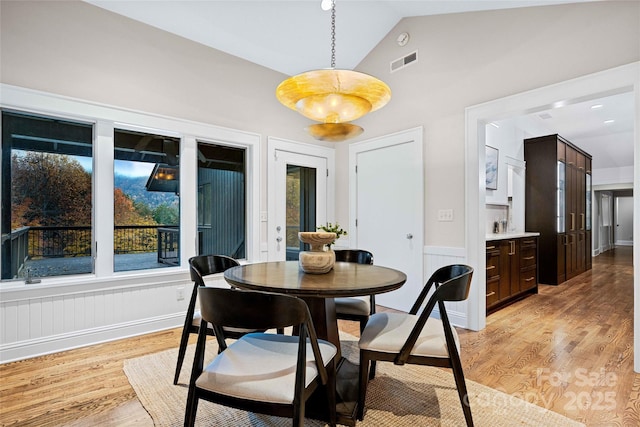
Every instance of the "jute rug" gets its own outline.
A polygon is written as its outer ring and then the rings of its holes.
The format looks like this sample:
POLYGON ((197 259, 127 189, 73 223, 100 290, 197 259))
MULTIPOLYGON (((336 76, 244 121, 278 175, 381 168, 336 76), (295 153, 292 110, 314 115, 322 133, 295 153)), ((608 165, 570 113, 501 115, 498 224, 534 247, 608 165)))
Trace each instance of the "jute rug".
MULTIPOLYGON (((466 425, 451 371, 422 366, 396 366, 391 363, 378 363, 376 378, 368 386, 366 420, 356 423, 358 427, 414 427, 445 426, 458 427, 466 425)), ((188 349, 178 386, 172 384, 177 354, 177 348, 125 361, 124 371, 143 406, 151 416, 155 426, 183 426, 189 376, 195 345, 191 345, 188 349)), ((481 427, 511 427, 520 426, 543 427, 570 427, 583 425, 558 414, 466 379, 475 426, 481 427)), ((291 426, 291 420, 244 412, 204 401, 199 402, 196 426, 247 426, 262 427, 291 426)), ((357 341, 345 341, 342 346, 343 355, 356 363, 358 351, 357 341)), ((316 427, 325 426, 323 422, 307 419, 304 426, 316 427)), ((210 358, 215 355, 216 345, 214 340, 209 346, 210 358)))

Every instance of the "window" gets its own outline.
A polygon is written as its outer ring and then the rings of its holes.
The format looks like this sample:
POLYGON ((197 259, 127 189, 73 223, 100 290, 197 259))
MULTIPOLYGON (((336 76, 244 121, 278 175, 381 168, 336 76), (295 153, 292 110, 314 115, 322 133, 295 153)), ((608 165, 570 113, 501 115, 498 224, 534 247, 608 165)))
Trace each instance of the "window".
POLYGON ((93 272, 92 250, 92 157, 93 125, 56 118, 3 110, 2 118, 2 280, 25 279, 28 283, 38 277, 89 273, 93 272))
POLYGON ((199 254, 217 254, 229 256, 238 259, 246 258, 246 150, 242 148, 227 147, 198 141, 198 248, 199 254))
POLYGON ((127 271, 168 267, 180 264, 179 244, 180 240, 179 152, 180 142, 178 138, 126 130, 115 129, 114 137, 114 271, 127 271))
POLYGON ((158 276, 189 277, 185 260, 199 253, 219 253, 250 260, 259 259, 260 221, 260 138, 258 134, 105 106, 1 84, 3 97, 0 108, 2 123, 1 192, 0 219, 2 234, 0 289, 20 291, 26 282, 62 287, 88 285, 99 282, 101 286, 154 284, 158 276), (140 272, 132 282, 127 278, 140 272), (216 143, 198 141, 195 135, 207 141, 216 143))

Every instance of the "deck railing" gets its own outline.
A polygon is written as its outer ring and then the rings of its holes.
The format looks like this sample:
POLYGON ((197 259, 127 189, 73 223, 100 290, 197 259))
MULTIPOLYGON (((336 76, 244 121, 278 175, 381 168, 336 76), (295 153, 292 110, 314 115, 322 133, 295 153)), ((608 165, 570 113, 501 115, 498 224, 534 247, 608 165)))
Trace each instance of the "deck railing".
MULTIPOLYGON (((62 258, 67 257, 85 257, 91 255, 92 231, 90 226, 29 226, 13 230, 10 235, 2 235, 2 242, 3 252, 8 249, 6 245, 10 243, 10 251, 2 255, 3 271, 4 278, 8 269, 11 273, 11 277, 16 277, 23 267, 26 261, 30 259, 62 258)), ((158 262, 176 264, 178 259, 179 239, 179 227, 169 225, 128 225, 114 227, 114 254, 158 253, 158 262)))

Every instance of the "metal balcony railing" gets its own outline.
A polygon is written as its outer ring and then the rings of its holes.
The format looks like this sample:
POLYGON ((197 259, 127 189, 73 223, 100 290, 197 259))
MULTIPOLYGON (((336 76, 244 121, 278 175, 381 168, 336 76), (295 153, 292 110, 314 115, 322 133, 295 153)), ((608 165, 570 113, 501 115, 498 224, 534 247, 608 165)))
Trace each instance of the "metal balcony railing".
MULTIPOLYGON (((2 235, 2 244, 3 252, 2 256, 3 278, 14 278, 18 276, 28 260, 35 260, 52 258, 91 257, 92 231, 90 226, 29 226, 14 230, 8 235, 2 235)), ((147 226, 133 225, 115 226, 114 233, 114 251, 115 255, 124 254, 149 253, 157 252, 157 258, 159 263, 175 265, 179 263, 179 230, 178 226, 162 225, 151 225, 147 226)))

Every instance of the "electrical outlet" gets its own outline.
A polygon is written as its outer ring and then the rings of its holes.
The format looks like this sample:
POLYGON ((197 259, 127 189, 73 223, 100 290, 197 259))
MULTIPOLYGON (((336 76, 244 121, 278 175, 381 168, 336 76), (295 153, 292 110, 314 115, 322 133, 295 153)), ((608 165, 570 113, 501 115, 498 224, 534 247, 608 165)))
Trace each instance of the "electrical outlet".
POLYGON ((182 288, 176 288, 176 299, 177 301, 181 301, 184 300, 185 296, 184 295, 184 287, 180 287, 182 288))
POLYGON ((453 209, 440 209, 442 210, 438 210, 438 221, 444 222, 444 221, 448 222, 453 221, 453 209))

